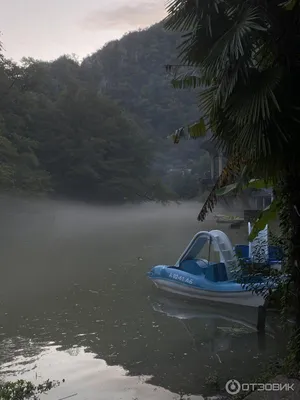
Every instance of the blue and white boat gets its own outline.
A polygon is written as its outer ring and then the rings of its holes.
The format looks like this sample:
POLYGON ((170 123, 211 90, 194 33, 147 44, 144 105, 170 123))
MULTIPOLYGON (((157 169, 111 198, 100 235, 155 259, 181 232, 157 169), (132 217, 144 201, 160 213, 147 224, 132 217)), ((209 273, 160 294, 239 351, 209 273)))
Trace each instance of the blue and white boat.
MULTIPOLYGON (((280 260, 275 256, 277 248, 268 245, 268 226, 263 231, 261 231, 255 240, 247 245, 238 245, 234 248, 226 234, 220 230, 204 231, 198 232, 193 238, 174 265, 160 265, 154 266, 148 274, 148 276, 158 288, 174 293, 194 298, 210 300, 227 303, 231 303, 250 306, 256 306, 263 305, 264 301, 262 294, 256 293, 252 289, 259 289, 265 286, 267 281, 270 288, 270 278, 266 278, 262 276, 248 277, 251 288, 247 286, 247 277, 243 277, 243 284, 238 282, 236 273, 241 259, 246 263, 251 262, 260 263, 265 265, 268 264, 274 268, 280 269, 280 260), (208 259, 200 258, 201 251, 208 243, 209 249, 208 259), (210 261, 210 255, 211 249, 218 254, 219 261, 216 262, 210 261)), ((249 223, 249 232, 251 231, 251 227, 249 223)))

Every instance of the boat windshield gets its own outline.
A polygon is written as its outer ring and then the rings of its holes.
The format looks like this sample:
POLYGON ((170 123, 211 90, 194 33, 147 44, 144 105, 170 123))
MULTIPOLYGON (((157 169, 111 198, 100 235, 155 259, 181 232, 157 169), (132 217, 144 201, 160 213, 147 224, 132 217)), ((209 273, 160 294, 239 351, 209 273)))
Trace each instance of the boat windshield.
POLYGON ((206 241, 206 242, 202 248, 198 253, 195 258, 196 259, 204 259, 210 262, 220 263, 220 255, 219 250, 218 252, 210 241, 206 241))

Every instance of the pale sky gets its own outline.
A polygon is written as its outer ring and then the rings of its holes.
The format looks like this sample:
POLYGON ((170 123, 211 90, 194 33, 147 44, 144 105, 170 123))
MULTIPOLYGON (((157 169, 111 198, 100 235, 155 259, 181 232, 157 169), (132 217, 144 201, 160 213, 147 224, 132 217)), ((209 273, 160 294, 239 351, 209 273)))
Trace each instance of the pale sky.
POLYGON ((161 20, 165 15, 164 0, 42 0, 0 0, 0 24, 1 40, 4 46, 4 56, 19 61, 23 56, 46 60, 52 60, 64 54, 76 54, 81 58, 99 49, 106 43, 111 40, 120 38, 126 32, 146 27, 161 20))

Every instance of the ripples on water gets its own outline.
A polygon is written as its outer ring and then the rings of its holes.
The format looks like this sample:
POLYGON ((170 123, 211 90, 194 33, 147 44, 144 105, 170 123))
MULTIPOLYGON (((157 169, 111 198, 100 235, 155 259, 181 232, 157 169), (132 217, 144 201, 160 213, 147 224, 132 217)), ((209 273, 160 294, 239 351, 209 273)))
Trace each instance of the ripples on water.
MULTIPOLYGON (((2 215, 0 264, 1 268, 0 297, 0 349, 1 373, 8 379, 28 379, 38 382, 48 379, 67 380, 64 384, 49 393, 47 399, 57 399, 75 394, 74 399, 87 400, 105 399, 144 400, 158 398, 164 400, 179 398, 178 393, 193 394, 192 399, 218 391, 207 384, 211 375, 217 374, 221 387, 230 378, 242 379, 257 373, 259 365, 282 348, 282 341, 273 325, 269 325, 266 339, 260 340, 255 331, 255 312, 237 307, 220 307, 184 302, 157 292, 146 278, 146 273, 154 263, 173 263, 197 230, 218 228, 212 219, 203 224, 195 222, 199 205, 193 204, 166 207, 155 205, 118 208, 99 208, 73 204, 32 202, 3 199, 0 205, 2 215)), ((241 242, 241 231, 230 231, 231 240, 241 242)))

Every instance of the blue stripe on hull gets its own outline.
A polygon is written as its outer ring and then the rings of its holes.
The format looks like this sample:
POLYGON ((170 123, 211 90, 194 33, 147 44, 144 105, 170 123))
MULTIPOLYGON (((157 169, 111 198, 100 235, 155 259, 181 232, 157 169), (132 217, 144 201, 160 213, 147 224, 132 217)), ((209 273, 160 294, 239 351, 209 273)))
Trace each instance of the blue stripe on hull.
POLYGON ((202 289, 198 287, 185 284, 184 283, 171 281, 167 279, 155 278, 151 279, 158 288, 169 292, 188 297, 193 298, 206 300, 210 300, 216 302, 243 305, 253 307, 257 307, 264 304, 264 298, 261 296, 245 290, 232 292, 220 292, 202 289))
POLYGON ((162 281, 169 282, 188 288, 193 288, 193 289, 205 291, 215 293, 226 293, 230 294, 237 293, 243 293, 248 292, 250 291, 242 287, 242 285, 235 282, 229 281, 225 284, 220 284, 222 283, 217 282, 210 286, 206 286, 194 285, 183 282, 177 280, 173 280, 168 278, 160 277, 152 277, 151 280, 154 281, 158 280, 162 281))
MULTIPOLYGON (((157 279, 166 281, 167 282, 172 282, 185 287, 201 290, 204 290, 208 292, 223 293, 243 293, 248 291, 242 284, 235 281, 230 280, 220 281, 212 281, 206 278, 205 274, 195 275, 187 272, 176 268, 171 268, 167 266, 162 265, 158 265, 153 268, 148 274, 149 278, 153 280, 157 279)), ((258 282, 252 283, 251 288, 260 288, 266 286, 262 277, 258 282)))

